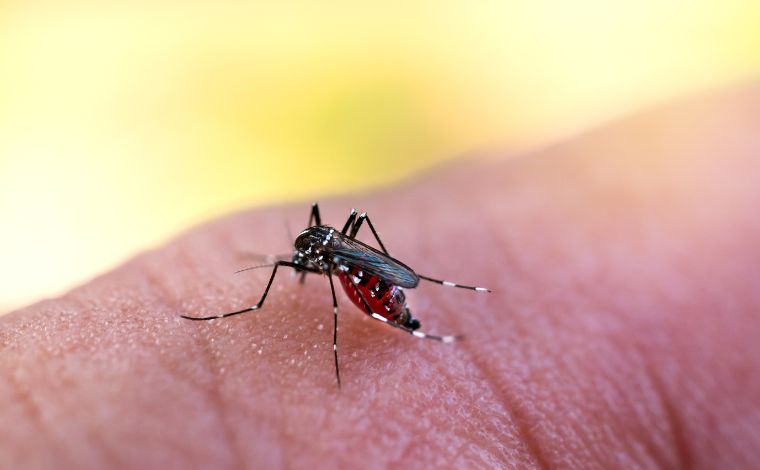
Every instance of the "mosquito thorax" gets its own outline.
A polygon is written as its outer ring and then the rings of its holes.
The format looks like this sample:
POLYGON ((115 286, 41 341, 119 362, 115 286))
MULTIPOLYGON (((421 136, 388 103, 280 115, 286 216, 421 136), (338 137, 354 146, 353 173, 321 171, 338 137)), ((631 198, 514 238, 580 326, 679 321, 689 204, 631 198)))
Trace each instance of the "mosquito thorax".
POLYGON ((317 254, 322 253, 326 251, 330 251, 331 246, 335 243, 338 235, 335 229, 326 225, 319 225, 317 226, 308 228, 299 234, 294 244, 294 248, 310 258, 317 254))

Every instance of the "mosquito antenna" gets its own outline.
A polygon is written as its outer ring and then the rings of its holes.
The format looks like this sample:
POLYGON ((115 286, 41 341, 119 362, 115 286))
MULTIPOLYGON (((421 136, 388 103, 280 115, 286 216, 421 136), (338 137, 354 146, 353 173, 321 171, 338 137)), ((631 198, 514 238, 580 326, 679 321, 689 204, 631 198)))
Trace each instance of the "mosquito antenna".
POLYGON ((262 268, 267 267, 272 267, 275 265, 271 263, 269 264, 265 264, 253 266, 241 269, 237 271, 235 271, 235 274, 240 273, 246 271, 262 268))

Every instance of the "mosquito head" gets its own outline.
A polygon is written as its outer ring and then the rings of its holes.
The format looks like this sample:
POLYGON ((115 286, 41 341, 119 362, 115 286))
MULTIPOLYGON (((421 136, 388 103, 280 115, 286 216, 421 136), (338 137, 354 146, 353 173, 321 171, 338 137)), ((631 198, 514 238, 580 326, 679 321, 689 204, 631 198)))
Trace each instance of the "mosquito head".
POLYGON ((324 269, 328 269, 328 262, 331 258, 332 246, 337 242, 336 237, 335 229, 327 226, 312 226, 301 232, 297 237, 294 243, 294 255, 293 262, 299 264, 324 269))
MULTIPOLYGON (((296 265, 301 266, 305 266, 308 264, 308 260, 307 260, 302 252, 295 250, 293 254, 291 262, 296 265)), ((301 270, 297 268, 295 268, 297 272, 300 272, 301 270)))
POLYGON ((419 321, 413 317, 411 312, 408 308, 404 307, 401 317, 404 319, 404 326, 408 328, 413 331, 418 329, 422 326, 419 321))

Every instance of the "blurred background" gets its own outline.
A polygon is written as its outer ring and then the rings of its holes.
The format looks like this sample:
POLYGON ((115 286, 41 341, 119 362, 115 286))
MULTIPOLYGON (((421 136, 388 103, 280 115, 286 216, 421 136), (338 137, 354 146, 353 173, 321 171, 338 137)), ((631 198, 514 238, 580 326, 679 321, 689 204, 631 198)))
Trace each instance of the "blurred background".
POLYGON ((66 290, 194 224, 251 205, 319 197, 394 182, 450 158, 496 148, 513 153, 546 144, 634 110, 684 96, 745 81, 760 75, 760 1, 687 0, 610 2, 606 0, 457 2, 390 1, 370 7, 351 2, 265 2, 155 1, 109 2, 82 0, 4 2, 0 4, 0 313, 66 290))

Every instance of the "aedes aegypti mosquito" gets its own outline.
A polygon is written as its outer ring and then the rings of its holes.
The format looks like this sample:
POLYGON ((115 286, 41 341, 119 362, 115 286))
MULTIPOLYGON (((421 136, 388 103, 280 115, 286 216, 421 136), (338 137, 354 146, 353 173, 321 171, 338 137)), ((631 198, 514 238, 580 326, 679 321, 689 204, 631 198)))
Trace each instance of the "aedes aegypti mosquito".
POLYGON ((334 317, 333 344, 337 384, 341 385, 338 363, 337 346, 337 331, 338 309, 333 279, 333 274, 337 276, 346 293, 355 305, 374 319, 418 337, 449 343, 461 338, 453 335, 444 336, 430 335, 419 330, 421 325, 407 306, 403 288, 416 288, 421 279, 446 286, 482 292, 491 292, 486 288, 462 285, 421 275, 403 263, 390 256, 366 213, 358 214, 353 208, 340 233, 331 226, 322 224, 318 205, 314 203, 311 210, 308 227, 299 234, 294 243, 294 252, 290 261, 281 259, 269 264, 247 268, 274 267, 261 299, 255 305, 241 310, 207 317, 195 317, 180 315, 185 319, 202 321, 229 317, 260 309, 264 303, 279 267, 291 267, 304 276, 309 272, 328 276, 332 296, 334 317), (355 238, 365 220, 381 250, 371 247, 355 238))

